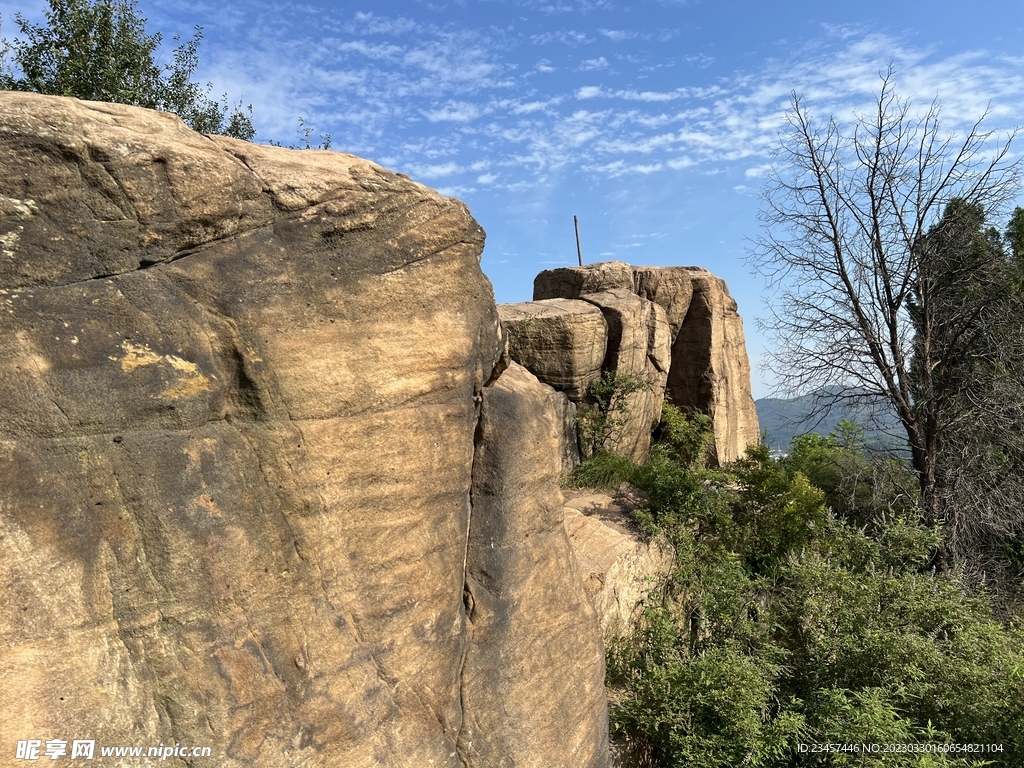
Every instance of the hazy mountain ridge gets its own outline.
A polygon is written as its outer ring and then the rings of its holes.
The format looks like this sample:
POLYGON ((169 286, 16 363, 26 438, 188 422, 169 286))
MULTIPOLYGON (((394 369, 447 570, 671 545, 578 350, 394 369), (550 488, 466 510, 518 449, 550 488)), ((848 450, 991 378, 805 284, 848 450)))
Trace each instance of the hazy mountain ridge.
POLYGON ((755 401, 759 424, 766 443, 774 450, 786 450, 795 436, 807 433, 816 433, 828 437, 844 419, 850 421, 865 429, 865 441, 867 449, 878 450, 886 449, 897 450, 905 449, 906 438, 899 420, 892 411, 877 407, 848 405, 834 407, 827 413, 811 417, 817 395, 811 393, 793 398, 763 398, 755 401))

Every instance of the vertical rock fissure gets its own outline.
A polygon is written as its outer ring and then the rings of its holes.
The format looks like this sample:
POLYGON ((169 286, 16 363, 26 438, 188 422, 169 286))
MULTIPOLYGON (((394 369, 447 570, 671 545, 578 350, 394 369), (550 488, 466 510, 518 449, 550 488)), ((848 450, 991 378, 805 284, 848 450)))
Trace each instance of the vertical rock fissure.
MULTIPOLYGON (((463 565, 462 569, 464 640, 458 671, 458 690, 459 694, 458 709, 461 716, 458 731, 455 736, 456 755, 462 768, 470 768, 464 753, 464 736, 466 713, 465 665, 471 641, 471 628, 475 605, 475 599, 469 583, 469 553, 471 533, 474 521, 474 492, 477 453, 482 443, 482 391, 475 394, 476 409, 473 444, 473 460, 471 464, 470 485, 467 495, 468 514, 465 532, 463 565)), ((494 382, 493 378, 483 385, 488 388, 494 382)))

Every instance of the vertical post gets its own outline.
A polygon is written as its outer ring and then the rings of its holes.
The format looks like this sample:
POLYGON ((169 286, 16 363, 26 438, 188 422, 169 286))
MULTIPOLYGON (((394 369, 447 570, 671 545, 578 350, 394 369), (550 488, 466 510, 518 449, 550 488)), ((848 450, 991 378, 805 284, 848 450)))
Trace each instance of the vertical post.
POLYGON ((576 239, 576 243, 578 256, 579 266, 583 266, 579 232, 578 219, 576 215, 573 215, 576 239))

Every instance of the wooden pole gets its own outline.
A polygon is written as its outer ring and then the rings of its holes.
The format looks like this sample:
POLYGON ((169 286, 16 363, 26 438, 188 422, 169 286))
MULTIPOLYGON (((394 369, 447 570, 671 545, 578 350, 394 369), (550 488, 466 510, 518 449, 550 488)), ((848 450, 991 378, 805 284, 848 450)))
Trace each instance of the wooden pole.
POLYGON ((576 239, 576 243, 578 256, 579 266, 582 267, 583 263, 581 250, 579 230, 578 219, 576 215, 574 215, 574 223, 576 239))

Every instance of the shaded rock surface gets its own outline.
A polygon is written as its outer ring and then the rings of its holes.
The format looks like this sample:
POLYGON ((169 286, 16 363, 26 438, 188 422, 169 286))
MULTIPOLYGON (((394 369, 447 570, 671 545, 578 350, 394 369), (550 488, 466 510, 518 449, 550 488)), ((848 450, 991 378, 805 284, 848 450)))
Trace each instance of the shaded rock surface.
POLYGON ((549 395, 505 372, 524 387, 489 386, 502 348, 491 286, 478 268, 484 234, 462 204, 356 157, 332 152, 297 152, 193 134, 174 116, 121 106, 0 92, 0 542, 0 680, 0 751, 12 755, 16 739, 84 736, 105 744, 210 744, 217 766, 496 766, 513 753, 522 765, 600 765, 606 742, 596 618, 584 609, 561 522, 549 395), (547 688, 573 690, 575 704, 544 709, 545 725, 525 714, 535 673, 547 688), (506 447, 495 431, 507 411, 530 428, 506 447), (511 745, 511 722, 539 730, 521 745, 511 745), (463 598, 468 581, 480 607, 469 623, 463 598), (479 401, 486 416, 477 439, 479 401))
POLYGON ((470 639, 463 676, 464 725, 460 735, 460 751, 469 768, 560 765, 589 768, 607 764, 607 722, 592 716, 605 705, 603 645, 597 632, 598 618, 586 596, 563 523, 562 496, 557 486, 560 470, 558 459, 560 428, 549 405, 549 388, 515 362, 484 392, 473 473, 473 513, 467 555, 467 593, 470 639))
POLYGON ((608 450, 637 462, 643 462, 649 454, 652 430, 660 420, 670 362, 670 339, 666 313, 662 307, 639 297, 631 291, 619 288, 585 295, 583 299, 601 310, 608 325, 608 350, 603 366, 606 371, 644 383, 643 387, 623 398, 625 409, 604 447, 608 450))
POLYGON ((674 340, 672 350, 672 365, 669 375, 666 395, 670 402, 684 408, 691 408, 710 416, 713 424, 717 460, 722 463, 734 461, 742 456, 746 446, 758 443, 760 436, 756 410, 751 392, 750 370, 741 318, 723 280, 702 269, 692 269, 692 296, 685 320, 674 340))
POLYGON ((660 540, 644 541, 633 519, 636 502, 624 496, 613 497, 607 494, 581 491, 565 500, 565 524, 584 582, 584 587, 598 614, 605 637, 628 633, 635 625, 638 615, 638 605, 648 592, 663 585, 673 565, 674 555, 671 545, 660 540))
POLYGON ((577 424, 577 406, 563 392, 559 392, 549 388, 548 397, 555 415, 559 441, 559 453, 562 475, 566 474, 579 464, 581 460, 579 446, 577 424))

